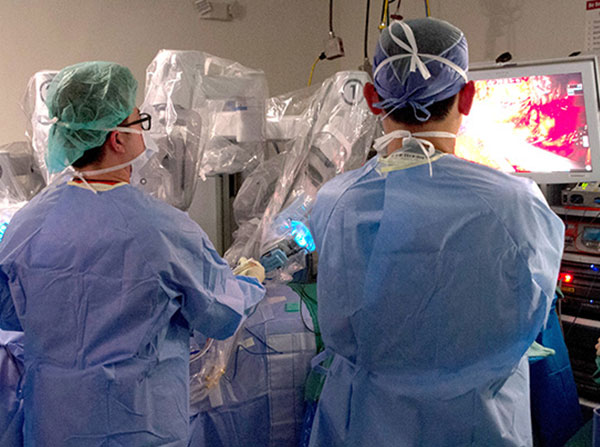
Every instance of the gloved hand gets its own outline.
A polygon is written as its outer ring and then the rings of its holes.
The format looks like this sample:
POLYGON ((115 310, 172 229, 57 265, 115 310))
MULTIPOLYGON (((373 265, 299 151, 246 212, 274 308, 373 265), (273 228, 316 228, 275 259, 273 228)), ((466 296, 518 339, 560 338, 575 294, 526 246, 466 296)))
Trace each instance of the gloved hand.
POLYGON ((555 349, 545 347, 535 341, 534 341, 528 349, 526 353, 528 356, 530 363, 534 363, 535 362, 543 359, 549 356, 555 355, 555 349))
POLYGON ((238 266, 232 272, 237 275, 248 276, 254 277, 261 283, 265 280, 265 270, 263 266, 257 261, 252 258, 248 259, 244 257, 241 257, 238 262, 238 266))

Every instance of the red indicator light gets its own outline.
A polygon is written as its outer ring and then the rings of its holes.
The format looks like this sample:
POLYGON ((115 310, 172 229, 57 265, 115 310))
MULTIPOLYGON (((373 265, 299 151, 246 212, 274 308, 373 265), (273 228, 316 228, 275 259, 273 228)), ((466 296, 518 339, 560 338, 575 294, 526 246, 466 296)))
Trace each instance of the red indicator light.
POLYGON ((573 276, 570 274, 566 273, 562 273, 560 276, 563 283, 571 283, 573 280, 573 276))

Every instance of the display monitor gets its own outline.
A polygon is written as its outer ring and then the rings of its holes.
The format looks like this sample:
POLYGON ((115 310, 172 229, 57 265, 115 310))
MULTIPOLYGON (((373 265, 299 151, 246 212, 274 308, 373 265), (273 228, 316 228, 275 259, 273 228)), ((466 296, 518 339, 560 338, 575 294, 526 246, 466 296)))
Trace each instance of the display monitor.
POLYGON ((595 57, 591 56, 499 67, 476 68, 469 70, 469 78, 475 82, 476 94, 470 114, 464 118, 457 140, 455 155, 507 172, 532 178, 538 183, 569 183, 600 180, 600 143, 598 120, 597 67, 595 57))

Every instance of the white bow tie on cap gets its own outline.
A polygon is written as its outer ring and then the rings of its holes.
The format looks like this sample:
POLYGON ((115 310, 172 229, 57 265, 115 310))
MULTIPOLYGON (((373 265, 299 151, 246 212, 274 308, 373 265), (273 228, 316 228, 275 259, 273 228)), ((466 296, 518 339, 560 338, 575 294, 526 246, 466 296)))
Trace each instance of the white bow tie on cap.
POLYGON ((418 68, 425 81, 432 76, 420 56, 435 60, 447 65, 456 71, 468 83, 468 78, 465 70, 453 62, 445 58, 436 55, 419 53, 417 44, 411 28, 405 23, 401 21, 393 21, 389 27, 389 36, 398 46, 408 52, 407 54, 400 54, 391 56, 382 61, 378 66, 373 74, 373 78, 375 79, 380 70, 386 65, 396 60, 402 59, 407 57, 411 57, 410 72, 414 72, 418 68), (392 29, 395 24, 401 26, 404 32, 410 46, 393 34, 392 29))
POLYGON ((425 80, 429 79, 431 75, 425 64, 419 56, 417 43, 411 28, 403 22, 394 21, 391 26, 398 24, 402 27, 409 44, 408 45, 393 34, 391 28, 389 35, 395 43, 403 49, 409 52, 411 58, 410 65, 410 71, 413 72, 418 68, 425 80))
MULTIPOLYGON (((409 143, 415 141, 421 150, 426 158, 429 165, 429 174, 432 178, 432 167, 431 158, 435 153, 435 147, 430 141, 419 137, 426 137, 449 138, 455 139, 456 135, 450 132, 438 131, 429 131, 413 133, 407 130, 395 130, 379 138, 374 141, 374 148, 380 155, 386 149, 390 142, 396 139, 402 139, 402 147, 394 153, 403 153, 409 148, 409 143)), ((393 157, 393 153, 388 157, 393 157)))

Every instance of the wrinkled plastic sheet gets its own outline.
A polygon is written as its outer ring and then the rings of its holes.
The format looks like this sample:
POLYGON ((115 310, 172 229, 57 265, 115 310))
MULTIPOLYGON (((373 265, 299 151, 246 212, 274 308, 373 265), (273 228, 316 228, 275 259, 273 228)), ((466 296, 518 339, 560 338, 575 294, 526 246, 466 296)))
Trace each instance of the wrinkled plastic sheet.
MULTIPOLYGON (((363 96, 363 85, 370 80, 365 72, 346 71, 338 73, 324 81, 318 89, 312 88, 269 99, 267 103, 267 138, 270 144, 277 145, 276 156, 265 161, 249 174, 236 197, 233 206, 238 227, 232 246, 224 256, 232 266, 242 256, 259 258, 270 247, 282 238, 289 237, 290 219, 297 219, 305 223, 319 188, 326 182, 340 173, 360 167, 365 161, 376 130, 376 118, 370 111, 363 96)), ((270 278, 276 280, 289 281, 293 273, 303 267, 303 256, 298 256, 277 272, 280 278, 270 278)))
POLYGON ((268 90, 264 72, 247 68, 235 62, 197 51, 160 50, 147 69, 145 97, 141 110, 153 116, 153 127, 149 135, 157 144, 159 152, 144 168, 138 186, 152 195, 184 210, 188 209, 191 204, 199 176, 236 173, 256 165, 262 160, 264 151, 264 106, 268 90))
POLYGON ((49 133, 51 126, 51 122, 45 101, 49 85, 59 71, 44 70, 36 73, 29 80, 22 102, 22 107, 27 119, 26 128, 26 135, 31 143, 32 148, 36 165, 44 179, 46 184, 50 184, 59 174, 50 174, 46 166, 45 155, 47 149, 49 133))
POLYGON ((9 225, 11 220, 15 213, 21 209, 27 202, 25 201, 19 201, 13 198, 7 197, 9 196, 0 197, 0 244, 2 240, 5 232, 9 225))
POLYGON ((263 72, 242 66, 238 63, 197 51, 183 51, 161 50, 147 69, 144 111, 160 117, 158 133, 170 135, 178 122, 182 129, 192 134, 193 146, 185 156, 174 156, 178 160, 193 157, 193 162, 198 165, 197 173, 202 177, 209 175, 237 173, 254 166, 263 159, 265 134, 265 101, 268 95, 266 78, 263 72))
POLYGON ((33 149, 29 142, 16 142, 0 146, 0 200, 7 199, 17 202, 26 201, 30 199, 45 186, 45 182, 36 162, 33 149))

